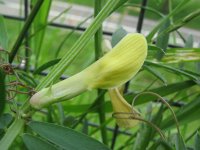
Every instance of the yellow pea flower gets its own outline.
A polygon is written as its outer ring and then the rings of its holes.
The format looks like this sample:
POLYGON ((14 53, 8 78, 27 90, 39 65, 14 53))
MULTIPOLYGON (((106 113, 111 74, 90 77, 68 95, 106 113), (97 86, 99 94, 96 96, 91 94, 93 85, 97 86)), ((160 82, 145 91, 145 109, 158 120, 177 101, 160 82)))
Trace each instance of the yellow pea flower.
POLYGON ((111 88, 113 89, 109 89, 109 93, 113 109, 114 113, 113 115, 116 120, 117 123, 119 127, 130 128, 135 126, 138 122, 137 120, 134 120, 130 118, 139 117, 139 112, 130 105, 123 97, 120 93, 118 89, 119 88, 111 88))
POLYGON ((142 34, 136 33, 130 33, 125 36, 114 48, 100 59, 79 73, 69 78, 59 82, 51 86, 52 87, 45 88, 33 95, 30 100, 30 104, 35 108, 41 108, 53 103, 69 99, 78 95, 84 91, 97 88, 104 89, 112 88, 121 85, 131 79, 139 70, 143 64, 147 54, 147 43, 145 38, 142 34))

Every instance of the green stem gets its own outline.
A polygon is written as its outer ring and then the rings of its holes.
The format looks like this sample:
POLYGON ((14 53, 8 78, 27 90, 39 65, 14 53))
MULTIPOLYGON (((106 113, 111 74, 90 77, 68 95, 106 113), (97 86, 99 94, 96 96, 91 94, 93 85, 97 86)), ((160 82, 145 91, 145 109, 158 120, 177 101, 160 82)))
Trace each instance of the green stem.
POLYGON ((173 11, 160 21, 160 22, 147 36, 147 41, 150 42, 151 42, 152 39, 158 30, 159 30, 160 26, 162 26, 166 21, 167 20, 173 16, 175 14, 180 11, 182 7, 186 5, 186 3, 190 2, 187 0, 183 0, 173 11))
POLYGON ((24 120, 20 118, 16 117, 15 121, 12 124, 8 129, 6 132, 5 136, 1 139, 0 144, 0 150, 5 150, 9 149, 10 146, 15 139, 18 134, 19 134, 22 129, 24 125, 24 120))
POLYGON ((13 47, 11 52, 10 53, 9 62, 12 63, 19 49, 19 48, 21 45, 23 41, 24 37, 25 37, 28 30, 35 17, 39 10, 43 2, 43 0, 38 0, 35 6, 31 12, 31 13, 27 19, 27 20, 24 25, 21 32, 20 33, 13 47))
MULTIPOLYGON (((101 107, 98 108, 98 110, 100 125, 102 125, 102 128, 99 130, 101 130, 101 134, 102 140, 104 144, 108 145, 107 138, 106 128, 104 124, 106 120, 105 113, 105 109, 103 104, 105 100, 104 97, 104 95, 102 95, 98 100, 97 105, 101 107)), ((101 25, 97 31, 94 36, 95 44, 95 60, 98 60, 101 56, 102 58, 103 53, 102 48, 102 23, 101 25)), ((103 0, 95 0, 94 12, 95 18, 101 10, 103 5, 103 0)), ((99 96, 102 91, 103 90, 98 89, 97 92, 98 98, 99 96)))
MULTIPOLYGON (((95 44, 95 59, 98 60, 101 56, 102 58, 103 53, 102 52, 102 44, 101 46, 102 40, 102 23, 99 28, 95 34, 94 36, 95 40, 94 42, 95 44)), ((95 0, 94 15, 96 17, 98 15, 102 8, 103 4, 103 0, 95 0)))

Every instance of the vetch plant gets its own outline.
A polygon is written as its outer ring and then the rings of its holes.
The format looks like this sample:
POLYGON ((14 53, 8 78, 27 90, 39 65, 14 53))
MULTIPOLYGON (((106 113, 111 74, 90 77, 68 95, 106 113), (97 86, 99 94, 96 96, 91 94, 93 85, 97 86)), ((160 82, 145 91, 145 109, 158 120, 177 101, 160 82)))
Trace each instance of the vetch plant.
POLYGON ((38 109, 46 106, 53 103, 69 99, 87 90, 96 89, 96 88, 105 89, 116 87, 123 84, 132 78, 139 70, 143 64, 145 59, 147 55, 147 43, 145 37, 141 34, 136 33, 132 33, 127 35, 108 53, 100 59, 79 73, 63 81, 57 83, 49 87, 43 89, 34 95, 32 97, 30 100, 31 106, 38 109))
MULTIPOLYGON (((56 7, 57 2, 37 0, 25 1, 20 2, 20 10, 24 15, 24 19, 8 21, 17 18, 0 16, 0 117, 0 150, 21 149, 35 150, 35 145, 40 149, 74 149, 89 150, 98 149, 102 150, 117 149, 152 150, 156 149, 179 150, 184 150, 188 148, 198 149, 200 138, 198 132, 200 128, 198 124, 200 109, 199 81, 200 61, 199 48, 196 36, 184 34, 184 30, 177 30, 185 26, 189 26, 198 29, 200 3, 196 0, 192 1, 184 0, 167 1, 161 0, 156 7, 154 1, 143 0, 139 1, 117 0, 97 0, 84 2, 95 8, 94 14, 88 13, 92 18, 88 26, 81 26, 89 19, 77 20, 80 24, 69 25, 64 16, 72 8, 63 8, 64 11, 55 16, 52 20, 48 21, 56 7), (141 34, 128 34, 123 25, 125 23, 130 33, 135 26, 131 24, 126 24, 128 14, 138 17, 136 32, 145 33, 146 38, 141 34), (113 12, 119 13, 120 17, 116 17, 111 23, 117 22, 118 30, 108 30, 107 26, 113 12), (65 70, 71 74, 72 69, 80 72, 58 83, 59 78, 65 78, 65 70), (157 19, 153 28, 144 17, 157 19), (102 39, 105 35, 110 37, 111 42, 107 43, 102 39), (85 69, 81 69, 93 60, 97 61, 85 69), (58 103, 72 98, 75 100, 62 103, 58 103), (131 128, 130 132, 119 128, 131 128), (148 41, 148 61, 146 60, 147 50, 148 41), (133 78, 139 70, 138 78, 133 78), (73 28, 65 31, 64 27, 73 28), (195 146, 191 145, 195 138, 195 146), (169 108, 173 116, 167 111, 169 108), (58 104, 50 106, 53 102, 58 104), (55 37, 60 39, 55 42, 55 37), (135 106, 140 109, 135 110, 135 106), (122 9, 116 12, 118 8, 122 9), (181 133, 185 133, 182 137, 181 133)), ((7 1, 3 0, 0 7, 8 7, 7 1)), ((77 4, 84 3, 80 0, 76 0, 77 4)))

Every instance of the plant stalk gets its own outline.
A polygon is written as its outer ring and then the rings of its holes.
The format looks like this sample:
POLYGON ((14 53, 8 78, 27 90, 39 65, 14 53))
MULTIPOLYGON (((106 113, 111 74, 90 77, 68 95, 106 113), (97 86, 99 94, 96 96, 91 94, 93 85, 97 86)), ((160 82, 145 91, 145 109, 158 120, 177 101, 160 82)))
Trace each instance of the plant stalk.
POLYGON ((6 132, 6 133, 3 137, 0 142, 0 150, 8 150, 10 146, 15 139, 18 134, 19 134, 22 129, 24 125, 25 121, 17 116, 15 120, 12 124, 8 129, 6 132))
MULTIPOLYGON (((100 125, 103 125, 101 129, 99 130, 101 130, 101 134, 102 140, 105 145, 108 145, 107 138, 106 128, 103 124, 105 123, 106 119, 105 115, 105 111, 104 111, 105 109, 103 103, 105 102, 104 95, 101 96, 100 95, 100 93, 103 91, 99 89, 97 91, 98 98, 99 96, 101 97, 98 100, 97 105, 101 107, 98 108, 98 110, 100 125)), ((97 60, 101 57, 103 56, 102 45, 102 34, 103 36, 102 27, 102 23, 101 25, 97 31, 94 36, 95 50, 95 60, 97 60)), ((104 2, 103 1, 105 0, 95 0, 94 11, 94 16, 96 17, 101 10, 104 2)))
POLYGON ((43 2, 43 0, 38 0, 36 4, 31 12, 24 25, 21 32, 20 33, 10 53, 9 59, 9 63, 12 63, 22 43, 24 38, 27 34, 26 34, 29 29, 30 26, 39 10, 43 2))

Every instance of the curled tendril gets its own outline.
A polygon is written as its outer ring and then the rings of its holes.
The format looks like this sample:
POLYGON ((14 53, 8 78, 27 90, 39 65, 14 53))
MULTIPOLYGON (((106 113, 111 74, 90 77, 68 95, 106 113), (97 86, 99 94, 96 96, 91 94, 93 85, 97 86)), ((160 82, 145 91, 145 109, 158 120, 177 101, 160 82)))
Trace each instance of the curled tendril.
POLYGON ((132 102, 132 105, 133 107, 136 100, 139 96, 147 94, 152 95, 160 99, 162 103, 164 103, 171 112, 173 116, 174 120, 175 121, 178 133, 180 134, 180 132, 178 120, 172 108, 169 103, 165 100, 163 100, 165 99, 158 94, 153 92, 144 92, 137 94, 134 98, 132 102))
POLYGON ((154 124, 140 117, 136 117, 137 115, 137 113, 132 113, 120 112, 116 112, 112 114, 113 117, 117 119, 131 119, 141 121, 147 124, 156 130, 159 134, 162 139, 162 140, 166 140, 166 139, 163 132, 154 124))
POLYGON ((11 65, 9 64, 1 64, 0 67, 7 75, 10 75, 14 73, 14 71, 11 65))

